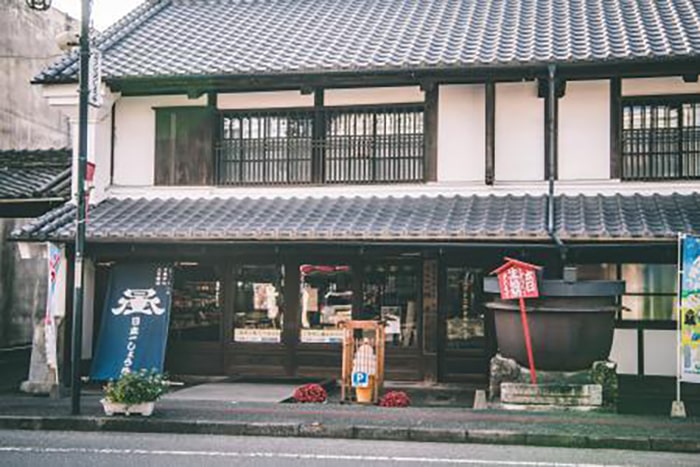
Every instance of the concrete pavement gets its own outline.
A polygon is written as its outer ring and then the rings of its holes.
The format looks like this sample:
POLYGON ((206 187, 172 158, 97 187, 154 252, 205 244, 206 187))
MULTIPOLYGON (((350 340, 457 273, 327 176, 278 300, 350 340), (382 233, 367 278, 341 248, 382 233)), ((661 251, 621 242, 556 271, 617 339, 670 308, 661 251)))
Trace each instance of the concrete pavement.
POLYGON ((519 412, 496 410, 475 411, 470 409, 449 407, 414 407, 402 409, 336 404, 286 404, 263 402, 244 402, 221 400, 182 400, 170 398, 159 401, 153 417, 105 417, 101 411, 99 391, 83 395, 81 416, 71 416, 69 398, 56 400, 17 394, 0 394, 0 429, 60 430, 204 434, 328 438, 465 443, 508 444, 516 445, 627 449, 700 453, 700 418, 672 419, 667 417, 561 412, 519 412))

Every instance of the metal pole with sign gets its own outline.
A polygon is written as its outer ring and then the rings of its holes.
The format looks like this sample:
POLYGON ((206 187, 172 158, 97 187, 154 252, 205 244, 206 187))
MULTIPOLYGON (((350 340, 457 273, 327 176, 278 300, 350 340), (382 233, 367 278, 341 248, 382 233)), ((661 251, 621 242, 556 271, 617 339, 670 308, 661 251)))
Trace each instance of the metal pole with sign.
POLYGON ((505 258, 506 263, 492 272, 498 276, 501 299, 505 300, 518 299, 523 330, 532 384, 537 384, 537 378, 532 345, 526 311, 525 302, 524 298, 535 298, 539 297, 539 292, 537 282, 537 273, 541 268, 538 266, 510 258, 505 258))
POLYGON ((71 414, 76 415, 80 414, 81 373, 83 302, 83 274, 85 231, 85 190, 84 183, 87 163, 88 127, 89 82, 90 42, 90 21, 92 4, 92 0, 82 0, 80 43, 79 112, 78 163, 76 202, 76 226, 74 272, 74 287, 72 333, 71 376, 71 414))

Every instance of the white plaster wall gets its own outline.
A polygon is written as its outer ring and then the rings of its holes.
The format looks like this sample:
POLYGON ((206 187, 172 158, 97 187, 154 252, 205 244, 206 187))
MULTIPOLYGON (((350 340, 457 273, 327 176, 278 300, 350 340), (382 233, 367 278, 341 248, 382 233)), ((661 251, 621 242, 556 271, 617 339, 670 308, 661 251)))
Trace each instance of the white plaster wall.
POLYGON ((485 85, 441 85, 439 89, 438 116, 438 153, 437 174, 438 182, 471 181, 483 181, 485 168, 485 85))
POLYGON ((610 178, 610 109, 609 80, 599 81, 568 81, 565 96, 559 100, 558 175, 559 180, 605 180, 610 178))
POLYGON ((495 172, 496 181, 523 181, 542 180, 544 176, 544 100, 537 97, 537 86, 533 81, 522 83, 500 83, 496 85, 495 172))
POLYGON ((637 336, 637 329, 616 329, 614 333, 613 343, 609 359, 618 364, 618 373, 623 374, 637 374, 637 361, 638 357, 637 336))
POLYGON ((407 86, 403 87, 391 87, 369 88, 345 89, 326 89, 323 103, 327 106, 358 105, 387 104, 420 102, 424 102, 424 94, 418 86, 407 86))
POLYGON ((110 184, 111 166, 111 112, 108 112, 102 120, 94 123, 94 153, 91 154, 92 162, 96 164, 93 184, 94 188, 90 196, 90 203, 97 203, 103 199, 106 191, 110 184))
POLYGON ((672 330, 644 330, 644 369, 645 375, 672 376, 676 374, 677 370, 677 348, 676 331, 672 330))
POLYGON ((114 176, 113 181, 114 185, 131 186, 138 186, 153 185, 154 175, 155 141, 155 118, 154 107, 183 106, 202 106, 207 104, 207 99, 205 95, 197 99, 189 99, 185 96, 148 96, 146 97, 124 97, 116 102, 115 118, 114 165, 114 176))
POLYGON ((235 93, 225 94, 219 94, 217 97, 217 108, 222 109, 234 109, 238 110, 249 109, 278 108, 303 107, 311 107, 314 103, 314 98, 313 94, 304 95, 297 91, 278 91, 274 92, 235 93))
POLYGON ((685 83, 679 75, 678 77, 646 78, 623 79, 621 83, 622 96, 638 96, 651 95, 674 94, 691 94, 700 93, 700 82, 696 83, 685 83))

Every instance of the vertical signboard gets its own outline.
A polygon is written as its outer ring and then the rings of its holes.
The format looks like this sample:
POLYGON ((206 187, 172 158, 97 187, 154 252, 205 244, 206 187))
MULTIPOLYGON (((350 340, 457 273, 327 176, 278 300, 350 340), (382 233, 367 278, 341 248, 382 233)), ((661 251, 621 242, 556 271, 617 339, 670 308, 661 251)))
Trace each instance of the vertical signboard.
POLYGON ((700 383, 700 237, 687 235, 682 237, 682 252, 680 282, 680 295, 679 299, 680 319, 679 325, 680 331, 680 379, 685 382, 700 383))
POLYGON ((162 371, 166 346, 171 302, 172 270, 170 266, 147 263, 145 264, 117 264, 112 268, 102 319, 102 323, 97 347, 93 361, 91 376, 93 380, 104 381, 118 378, 121 374, 142 369, 162 371))
POLYGON ((64 248, 60 245, 52 243, 47 243, 48 255, 48 284, 46 308, 44 323, 46 358, 47 365, 53 372, 54 381, 58 383, 58 352, 57 347, 58 321, 65 316, 65 295, 66 269, 65 265, 66 261, 64 248))

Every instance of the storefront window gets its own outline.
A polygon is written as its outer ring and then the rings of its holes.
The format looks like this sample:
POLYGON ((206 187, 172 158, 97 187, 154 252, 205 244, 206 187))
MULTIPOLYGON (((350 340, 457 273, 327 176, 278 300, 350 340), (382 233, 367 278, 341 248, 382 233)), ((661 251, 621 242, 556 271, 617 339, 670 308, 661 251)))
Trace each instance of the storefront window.
POLYGON ((382 264, 382 265, 365 266, 365 277, 363 291, 363 301, 362 310, 354 315, 353 319, 375 319, 380 318, 386 321, 386 340, 388 345, 409 347, 417 345, 417 312, 419 292, 419 270, 415 265, 401 264, 382 264))
POLYGON ((638 320, 675 320, 676 290, 676 266, 672 264, 622 264, 621 269, 621 278, 626 281, 626 293, 621 304, 628 309, 622 312, 623 319, 638 320))
POLYGON ((173 289, 172 312, 169 331, 169 339, 175 341, 218 341, 220 337, 220 328, 223 305, 221 282, 220 278, 213 267, 194 265, 180 265, 175 268, 173 276, 174 282, 173 289))
POLYGON ((466 348, 484 345, 484 315, 481 303, 481 283, 482 277, 480 271, 466 268, 448 268, 446 278, 447 282, 445 311, 446 327, 446 348, 451 349, 466 348))
POLYGON ((283 301, 283 284, 284 272, 283 267, 273 265, 243 266, 236 271, 236 280, 234 304, 234 324, 233 337, 235 342, 264 342, 277 343, 281 342, 281 332, 283 325, 284 308, 283 301))
POLYGON ((343 338, 343 330, 339 328, 337 324, 352 318, 352 272, 350 266, 344 265, 314 265, 306 264, 300 266, 301 287, 300 294, 301 334, 300 338, 302 343, 341 343, 343 338))
POLYGON ((578 280, 624 280, 626 285, 626 291, 622 298, 623 310, 621 314, 623 320, 675 320, 676 295, 676 281, 677 273, 675 264, 638 264, 612 264, 578 265, 578 280))

